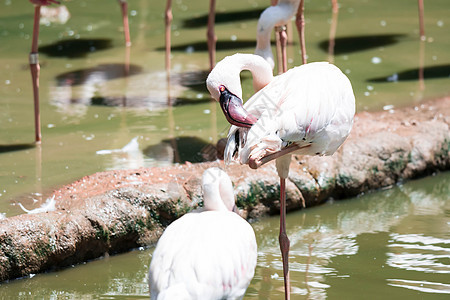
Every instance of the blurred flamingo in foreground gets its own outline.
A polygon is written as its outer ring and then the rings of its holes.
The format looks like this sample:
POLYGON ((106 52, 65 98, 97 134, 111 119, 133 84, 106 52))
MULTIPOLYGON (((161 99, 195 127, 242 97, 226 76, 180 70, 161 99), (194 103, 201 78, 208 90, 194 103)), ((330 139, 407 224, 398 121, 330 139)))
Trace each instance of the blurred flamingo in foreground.
MULTIPOLYGON (((34 17, 33 32, 31 51, 29 55, 29 61, 32 79, 33 89, 34 104, 35 120, 35 142, 40 144, 41 140, 41 127, 40 123, 39 100, 39 76, 40 68, 38 56, 38 47, 39 25, 41 10, 41 6, 47 6, 53 4, 60 4, 60 1, 50 0, 28 0, 35 5, 34 17)), ((130 40, 128 20, 127 9, 127 0, 118 0, 121 6, 124 30, 126 46, 129 47, 131 44, 130 40)))
POLYGON ((202 178, 202 184, 204 200, 203 210, 186 214, 168 226, 159 240, 152 256, 149 273, 149 283, 151 299, 242 299, 249 284, 254 275, 257 258, 257 246, 254 232, 250 224, 233 211, 235 207, 234 195, 231 181, 227 174, 218 168, 210 168, 205 171, 202 178))
POLYGON ((232 125, 230 129, 224 155, 226 162, 237 160, 255 169, 272 160, 276 160, 276 166, 280 181, 280 232, 279 239, 282 257, 285 283, 286 299, 290 299, 290 290, 288 266, 289 239, 286 234, 285 224, 286 206, 285 181, 289 174, 289 168, 292 154, 305 155, 331 155, 338 149, 348 136, 352 127, 355 110, 355 99, 350 81, 337 67, 326 62, 311 63, 296 67, 273 78, 271 66, 260 56, 249 54, 235 54, 220 61, 206 79, 207 87, 213 98, 219 102, 227 119, 232 125), (256 92, 243 106, 241 85, 239 73, 243 70, 249 70, 252 74, 254 87, 256 92))

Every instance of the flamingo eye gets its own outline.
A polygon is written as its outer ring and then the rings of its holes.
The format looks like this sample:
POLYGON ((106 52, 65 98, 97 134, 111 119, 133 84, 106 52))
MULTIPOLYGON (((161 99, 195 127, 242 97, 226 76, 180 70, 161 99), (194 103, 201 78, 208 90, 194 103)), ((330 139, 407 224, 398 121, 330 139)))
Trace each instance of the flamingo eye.
POLYGON ((222 92, 226 91, 225 90, 225 86, 224 85, 220 85, 219 87, 219 91, 222 92))

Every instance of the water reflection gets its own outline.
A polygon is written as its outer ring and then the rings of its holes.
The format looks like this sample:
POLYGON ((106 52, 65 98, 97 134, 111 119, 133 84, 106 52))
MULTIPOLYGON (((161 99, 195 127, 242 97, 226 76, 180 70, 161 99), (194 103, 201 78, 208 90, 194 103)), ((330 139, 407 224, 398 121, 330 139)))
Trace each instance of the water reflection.
MULTIPOLYGON (((418 189, 410 184, 380 193, 370 194, 358 200, 358 204, 346 202, 341 202, 288 216, 288 234, 291 240, 290 265, 292 286, 295 288, 293 292, 311 299, 323 299, 330 295, 329 289, 335 289, 339 279, 352 278, 353 285, 360 272, 368 272, 365 266, 350 267, 353 261, 359 262, 362 256, 367 261, 378 258, 386 261, 379 261, 375 268, 387 276, 387 285, 399 287, 398 279, 394 282, 390 276, 394 274, 403 280, 415 279, 414 272, 419 272, 424 279, 438 282, 426 285, 427 292, 450 293, 447 285, 439 282, 442 278, 436 276, 450 273, 450 263, 448 259, 450 252, 450 240, 447 236, 449 220, 445 213, 450 204, 448 197, 450 192, 448 175, 441 185, 434 186, 434 190, 418 189), (361 237, 371 235, 367 243, 361 237), (366 243, 377 245, 379 247, 370 247, 366 243), (374 253, 367 253, 368 246, 374 253), (398 269, 406 271, 399 274, 398 269), (425 215, 434 217, 425 219, 425 215), (344 262, 349 267, 342 267, 344 262), (385 233, 389 233, 387 240, 385 233), (377 254, 380 251, 387 252, 377 254)), ((278 233, 277 220, 271 220, 255 223, 254 228, 257 233, 259 250, 258 269, 253 282, 255 291, 250 298, 264 299, 271 298, 275 294, 282 298, 282 265, 277 243, 278 233), (257 291, 267 290, 271 292, 262 297, 257 291), (267 284, 271 285, 272 289, 267 289, 267 284), (271 279, 266 278, 268 272, 271 279)))
POLYGON ((89 68, 85 69, 80 69, 60 74, 56 76, 57 86, 72 85, 70 86, 82 85, 93 80, 90 78, 94 78, 100 82, 134 75, 142 73, 142 67, 137 65, 115 64, 101 64, 94 67, 89 68))
MULTIPOLYGON (((448 235, 450 198, 450 172, 438 176, 408 183, 390 190, 372 193, 356 199, 336 202, 287 215, 288 233, 291 239, 290 265, 294 299, 359 299, 361 295, 369 299, 377 299, 381 296, 392 299, 408 298, 435 299, 436 295, 450 293, 448 281, 450 242, 448 235)), ((30 279, 18 280, 0 286, 0 298, 28 299, 29 295, 46 298, 50 295, 77 298, 129 298, 148 299, 147 275, 152 249, 142 250, 109 257, 58 272, 37 275, 30 279)), ((252 224, 256 233, 258 245, 258 263, 255 275, 244 299, 284 299, 281 259, 278 246, 278 216, 260 220, 252 224)))
POLYGON ((216 146, 197 137, 181 136, 162 140, 159 144, 149 145, 141 150, 143 142, 139 137, 135 137, 127 144, 121 148, 117 149, 101 149, 96 151, 96 155, 101 155, 110 156, 108 170, 125 169, 136 169, 141 167, 164 166, 168 166, 174 163, 183 163, 188 162, 195 163, 199 162, 212 161, 217 159, 217 151, 216 146))
MULTIPOLYGON (((126 76, 127 65, 119 64, 102 64, 97 67, 69 72, 58 75, 56 85, 50 88, 50 103, 57 107, 58 112, 65 115, 80 118, 85 115, 90 105, 111 106, 118 106, 142 109, 134 111, 138 114, 145 115, 150 111, 160 110, 172 105, 188 104, 208 101, 201 96, 198 102, 191 99, 186 100, 182 95, 188 88, 182 84, 186 80, 186 75, 176 74, 170 77, 170 82, 166 82, 166 73, 162 71, 143 73, 141 66, 129 65, 129 71, 130 77, 126 76), (116 79, 125 78, 126 80, 118 84, 116 79)), ((196 72, 190 72, 191 81, 195 82, 196 72)))
POLYGON ((71 39, 61 40, 56 42, 52 44, 40 46, 38 51, 52 57, 79 58, 86 57, 89 53, 96 52, 96 51, 109 49, 113 47, 111 39, 101 39, 103 38, 91 39, 80 38, 78 39, 71 39))

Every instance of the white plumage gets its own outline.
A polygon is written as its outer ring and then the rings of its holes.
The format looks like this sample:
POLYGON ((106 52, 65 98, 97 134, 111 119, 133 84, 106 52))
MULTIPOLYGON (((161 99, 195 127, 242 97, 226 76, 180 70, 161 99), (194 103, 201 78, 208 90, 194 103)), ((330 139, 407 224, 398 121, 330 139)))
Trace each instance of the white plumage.
POLYGON ((257 28, 257 43, 255 51, 255 54, 260 56, 264 58, 270 65, 273 70, 275 64, 271 47, 271 36, 273 28, 277 26, 282 26, 287 24, 293 18, 297 11, 299 6, 300 0, 279 0, 276 6, 270 6, 263 11, 258 21, 257 28))
POLYGON ((296 143, 301 149, 296 151, 295 154, 312 155, 332 155, 346 139, 352 127, 355 110, 355 100, 350 82, 346 76, 335 66, 326 62, 317 62, 296 67, 276 77, 262 89, 256 93, 244 104, 244 109, 259 120, 250 128, 245 128, 234 126, 229 131, 229 138, 225 152, 226 159, 231 160, 233 155, 245 164, 251 156, 262 157, 280 150, 289 144, 296 143), (236 145, 238 135, 241 140, 236 145))
POLYGON ((211 94, 219 102, 228 121, 233 125, 230 129, 224 155, 227 162, 235 159, 255 169, 269 161, 275 159, 278 174, 280 178, 280 232, 279 239, 283 263, 283 274, 285 282, 286 299, 290 299, 289 266, 288 268, 289 242, 285 229, 286 199, 285 186, 289 171, 292 153, 304 155, 332 155, 346 139, 352 127, 355 110, 355 100, 350 81, 337 67, 326 62, 310 63, 292 69, 273 78, 270 64, 262 57, 250 54, 236 54, 226 58, 217 64, 207 78, 207 87, 211 94), (251 70, 253 77, 253 83, 256 93, 243 105, 239 73, 243 70, 251 70))
MULTIPOLYGON (((241 101, 242 89, 240 83, 239 73, 243 70, 250 70, 253 75, 253 83, 256 92, 243 106, 244 112, 258 120, 248 127, 241 127, 237 124, 231 127, 228 136, 228 142, 225 151, 225 160, 229 161, 234 158, 245 164, 252 158, 258 160, 264 156, 278 151, 294 143, 300 148, 294 153, 306 155, 332 155, 346 139, 352 127, 355 110, 355 100, 351 84, 348 78, 335 66, 326 62, 311 63, 294 68, 273 78, 270 66, 262 57, 250 54, 235 54, 220 61, 207 78, 207 86, 212 96, 222 103, 228 98, 237 97, 241 101), (221 97, 220 86, 225 86, 227 94, 221 97)), ((225 115, 229 112, 223 104, 225 115)))
POLYGON ((151 299, 186 299, 241 299, 253 277, 257 258, 257 246, 254 232, 251 226, 243 219, 232 211, 235 205, 232 184, 226 173, 217 168, 211 168, 205 171, 202 181, 204 197, 204 211, 189 213, 169 225, 161 237, 153 254, 149 274, 149 284, 151 292, 151 299))

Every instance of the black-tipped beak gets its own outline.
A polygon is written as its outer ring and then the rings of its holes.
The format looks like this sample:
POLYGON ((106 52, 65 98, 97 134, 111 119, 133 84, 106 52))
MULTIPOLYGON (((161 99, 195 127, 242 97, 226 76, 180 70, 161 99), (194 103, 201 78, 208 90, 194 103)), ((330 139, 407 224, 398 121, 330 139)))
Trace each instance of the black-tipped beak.
POLYGON ((230 124, 235 125, 239 127, 251 127, 258 120, 254 116, 248 113, 243 107, 243 101, 238 97, 230 92, 229 92, 223 85, 219 87, 220 95, 220 104, 224 114, 226 118, 230 124))

